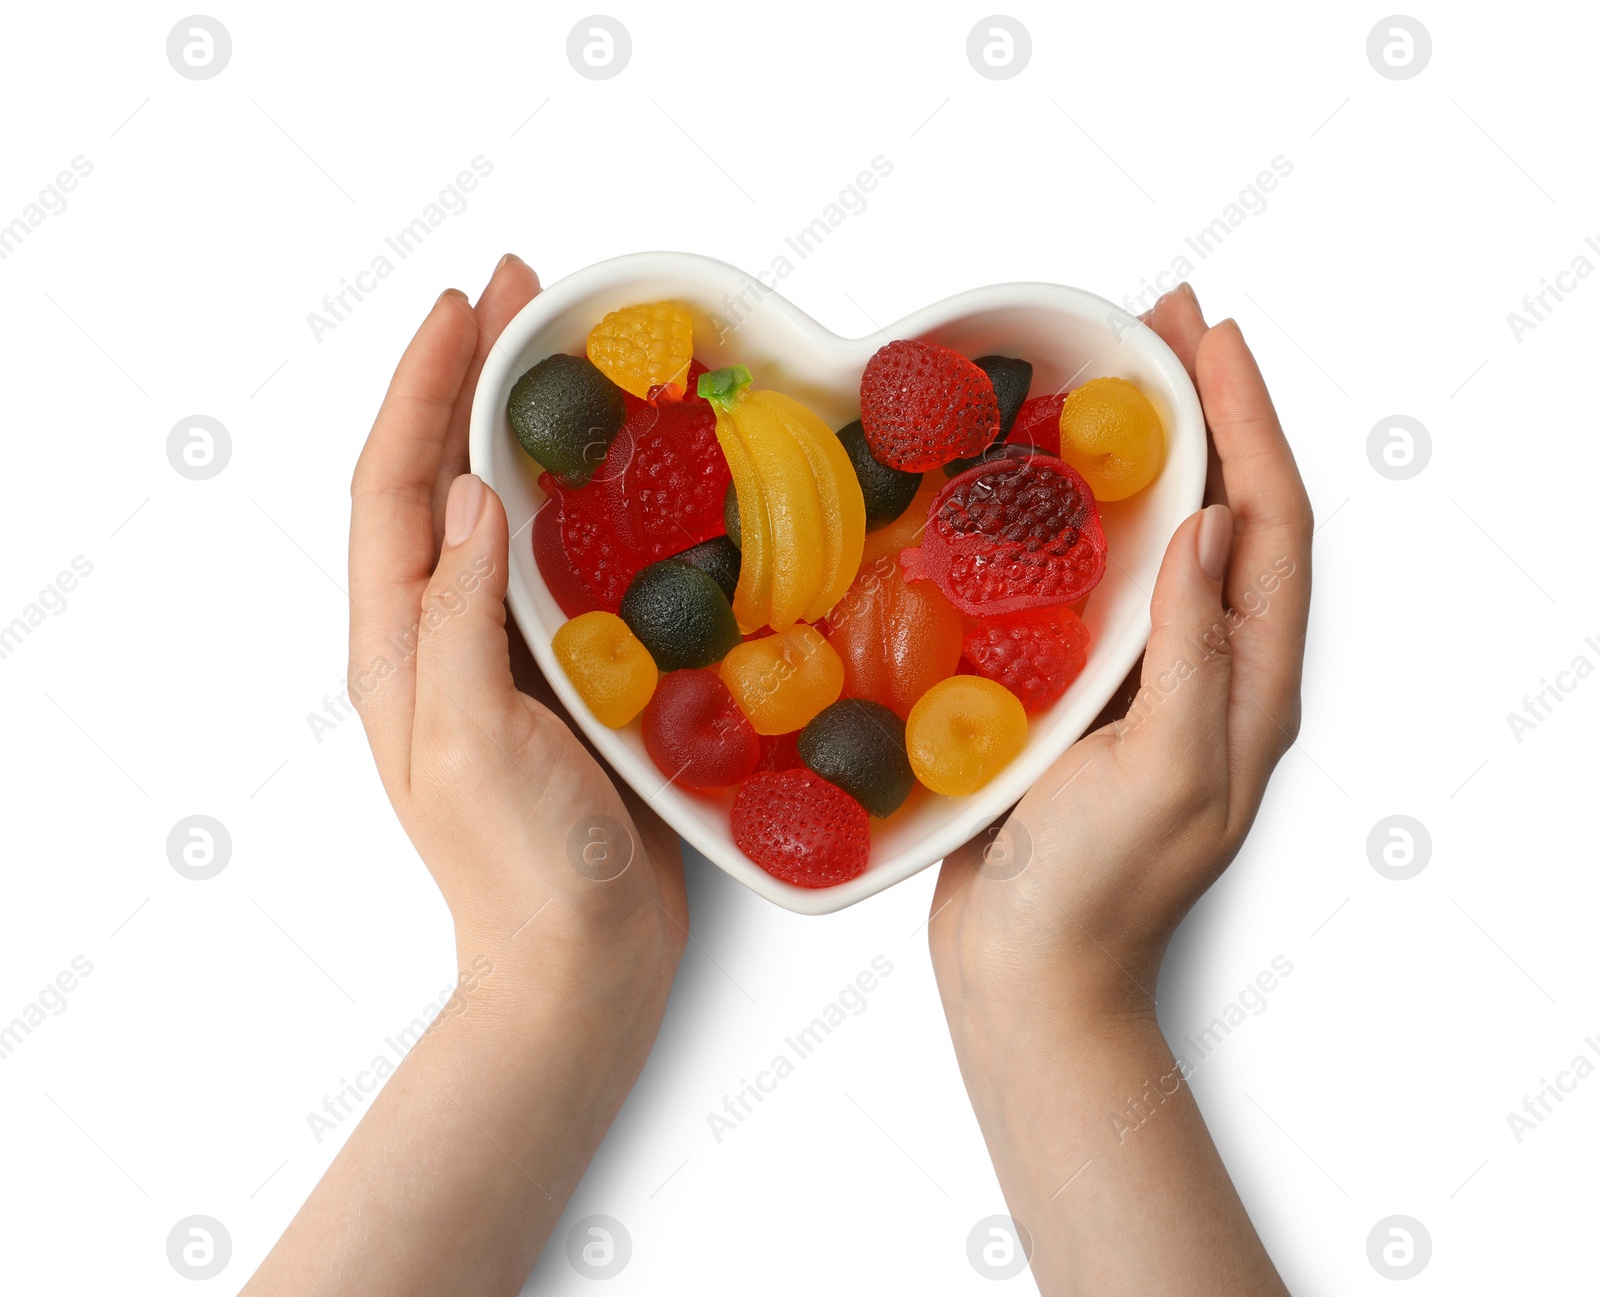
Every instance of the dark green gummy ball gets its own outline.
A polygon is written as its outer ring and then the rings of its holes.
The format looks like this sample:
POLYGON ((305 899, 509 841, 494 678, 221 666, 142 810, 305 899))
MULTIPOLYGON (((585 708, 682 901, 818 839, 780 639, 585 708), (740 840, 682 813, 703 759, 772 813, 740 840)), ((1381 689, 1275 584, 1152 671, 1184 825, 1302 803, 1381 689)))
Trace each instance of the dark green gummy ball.
POLYGON ((685 564, 710 575, 731 603, 735 593, 741 569, 742 556, 740 551, 727 536, 717 536, 672 556, 672 561, 685 564))
POLYGON ((996 394, 1000 416, 999 434, 984 455, 956 460, 945 466, 945 475, 953 477, 978 463, 985 457, 992 457, 993 448, 1005 442, 1011 431, 1021 407, 1025 401, 1031 384, 1033 366, 1028 361, 997 355, 978 357, 974 363, 989 376, 996 394))
POLYGON ((915 782, 905 746, 905 722, 886 706, 870 700, 846 698, 829 705, 800 731, 796 744, 802 760, 816 774, 851 794, 873 817, 886 818, 904 803, 915 782))
POLYGON ((621 601, 619 616, 645 646, 662 672, 707 667, 721 660, 742 639, 729 601, 715 579, 703 571, 670 558, 649 565, 636 574, 621 601))
POLYGON ((730 482, 725 493, 724 504, 724 519, 727 538, 736 549, 741 548, 741 526, 738 502, 734 485, 730 482))
POLYGON ((514 384, 508 400, 507 411, 510 424, 525 452, 566 486, 577 487, 587 483, 627 417, 622 391, 585 357, 557 354, 540 361, 514 384))
POLYGON ((862 491, 866 508, 866 530, 870 532, 887 525, 902 515, 914 497, 922 479, 921 472, 908 472, 885 465, 873 457, 868 446, 861 421, 857 419, 838 431, 839 439, 849 457, 862 491))

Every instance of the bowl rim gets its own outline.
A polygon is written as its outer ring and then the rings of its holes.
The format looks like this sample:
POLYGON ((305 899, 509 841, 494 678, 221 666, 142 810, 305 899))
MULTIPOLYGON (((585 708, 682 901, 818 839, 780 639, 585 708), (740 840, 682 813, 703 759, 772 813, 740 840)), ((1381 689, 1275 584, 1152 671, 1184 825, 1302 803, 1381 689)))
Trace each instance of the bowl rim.
MULTIPOLYGON (((1177 494, 1191 504, 1184 517, 1200 506, 1206 478, 1205 423, 1193 384, 1177 356, 1143 321, 1088 290, 1040 281, 1012 281, 963 290, 918 309, 891 324, 851 339, 832 332, 771 287, 760 296, 760 311, 774 311, 815 354, 854 355, 872 338, 918 338, 974 315, 1039 306, 1111 328, 1118 344, 1130 344, 1160 373, 1174 417, 1167 429, 1167 458, 1161 473, 1180 473, 1177 494), (1197 439, 1202 453, 1175 456, 1174 445, 1197 439)), ((1032 744, 980 791, 962 800, 970 807, 930 833, 916 847, 841 884, 821 889, 800 888, 774 877, 739 851, 728 834, 718 840, 675 821, 668 808, 658 808, 679 837, 752 890, 792 912, 813 915, 836 913, 927 868, 1001 818, 1086 730, 1105 703, 1100 700, 1065 745, 1032 744)), ((675 280, 694 287, 749 284, 756 278, 721 260, 687 252, 636 252, 589 265, 542 289, 509 323, 489 351, 473 394, 469 441, 470 469, 496 490, 493 449, 509 388, 522 373, 519 357, 548 322, 590 298, 638 280, 675 280)), ((655 798, 644 789, 660 775, 592 716, 556 661, 545 624, 522 580, 526 569, 544 586, 536 565, 508 561, 507 601, 518 628, 551 687, 616 773, 649 801, 655 798)), ((1150 627, 1148 604, 1112 647, 1113 680, 1122 681, 1144 651, 1150 627)), ((511 544, 526 543, 532 515, 511 534, 511 544)))

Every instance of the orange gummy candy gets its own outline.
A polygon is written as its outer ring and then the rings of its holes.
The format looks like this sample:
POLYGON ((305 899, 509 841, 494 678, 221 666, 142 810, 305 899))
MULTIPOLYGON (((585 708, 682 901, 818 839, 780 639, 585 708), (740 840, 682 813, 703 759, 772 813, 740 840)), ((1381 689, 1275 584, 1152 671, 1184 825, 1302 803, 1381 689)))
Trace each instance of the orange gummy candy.
POLYGON ((825 707, 839 698, 845 672, 837 652, 812 625, 802 623, 782 632, 746 641, 729 651, 719 668, 722 680, 759 735, 783 735, 802 728, 825 707))
POLYGON ((553 636, 551 649, 587 706, 602 723, 613 729, 627 725, 646 705, 655 691, 658 675, 656 665, 648 650, 617 614, 592 610, 562 624, 553 636))
POLYGON ((930 688, 911 710, 906 727, 906 744, 911 766, 918 779, 933 792, 948 796, 965 796, 983 787, 1021 751, 1027 739, 1027 718, 1021 702, 1002 685, 979 676, 962 675, 949 678, 930 688))

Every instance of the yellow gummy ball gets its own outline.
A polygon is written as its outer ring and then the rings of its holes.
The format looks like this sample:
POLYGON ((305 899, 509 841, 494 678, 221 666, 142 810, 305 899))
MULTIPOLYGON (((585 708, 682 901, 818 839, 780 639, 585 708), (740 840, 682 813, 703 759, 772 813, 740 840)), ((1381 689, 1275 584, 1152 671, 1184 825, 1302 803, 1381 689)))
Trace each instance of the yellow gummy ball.
POLYGON ((1160 418, 1152 403, 1134 384, 1122 378, 1104 377, 1088 381, 1067 396, 1060 415, 1061 458, 1085 477, 1097 501, 1109 502, 1124 499, 1145 488, 1158 474, 1164 461, 1165 441, 1160 418))
POLYGON ((552 650, 581 697, 600 722, 613 730, 627 724, 651 701, 659 673, 649 652, 618 615, 598 610, 582 614, 564 623, 553 635, 552 650))
POLYGON ((683 394, 692 357, 692 324, 688 313, 668 301, 626 307, 609 313, 592 329, 587 342, 587 357, 612 382, 640 399, 648 399, 652 388, 671 385, 683 394))
POLYGON ((918 780, 934 792, 948 796, 966 796, 983 787, 1021 751, 1027 739, 1027 716, 1020 700, 1001 684, 980 676, 954 675, 934 685, 914 704, 907 719, 905 737, 910 764, 918 780))

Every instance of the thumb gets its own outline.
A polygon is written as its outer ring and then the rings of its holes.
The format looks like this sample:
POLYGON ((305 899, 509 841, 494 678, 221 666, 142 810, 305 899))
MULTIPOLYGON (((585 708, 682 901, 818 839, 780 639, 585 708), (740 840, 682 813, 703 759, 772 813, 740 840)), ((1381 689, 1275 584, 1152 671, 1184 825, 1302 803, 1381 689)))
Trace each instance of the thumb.
POLYGON ((488 722, 515 700, 505 625, 508 554, 508 524, 501 500, 480 478, 470 473, 455 477, 448 492, 442 553, 422 599, 418 651, 418 706, 453 712, 458 706, 488 730, 488 722))
MULTIPOLYGON (((1221 593, 1233 539, 1233 515, 1226 505, 1213 505, 1188 518, 1175 533, 1163 558, 1151 604, 1152 630, 1145 654, 1140 689, 1119 728, 1119 736, 1149 733, 1173 758, 1193 760, 1197 754, 1214 753, 1225 736, 1231 672, 1230 625, 1223 608, 1221 593)), ((1222 766, 1223 760, 1203 755, 1200 760, 1222 766)))

